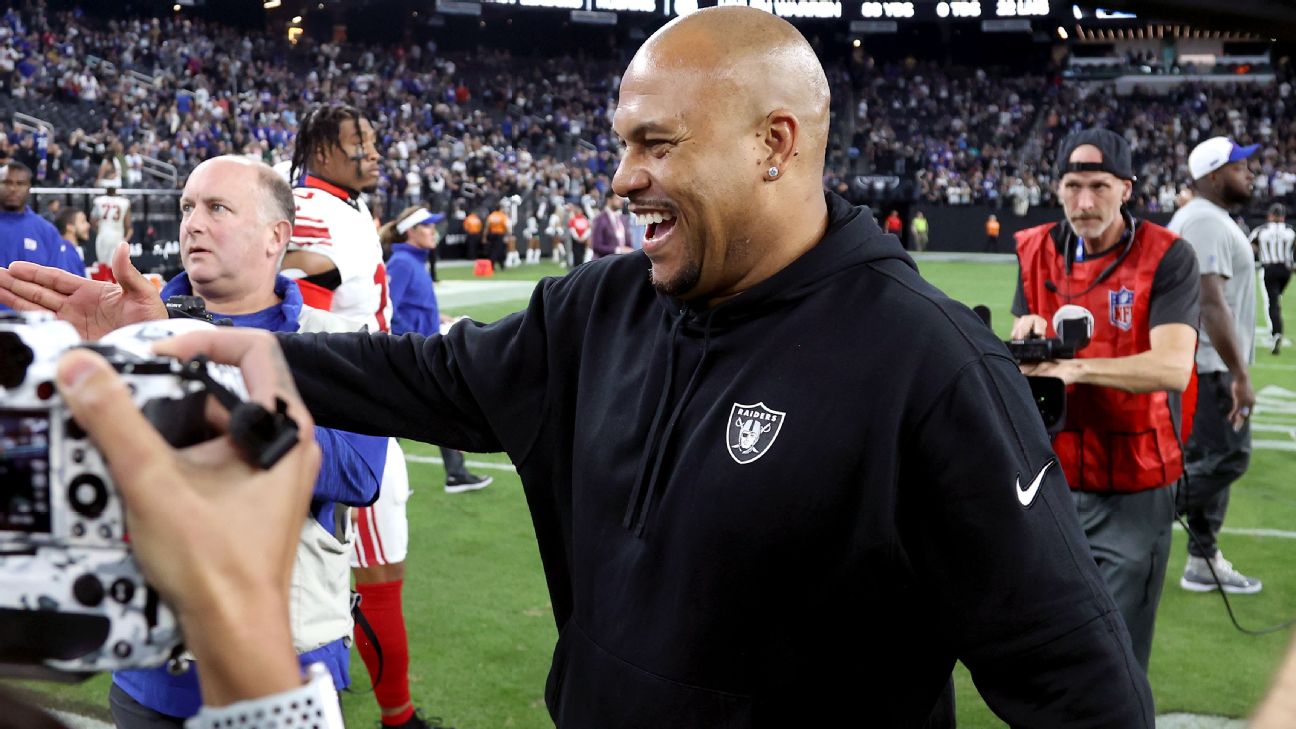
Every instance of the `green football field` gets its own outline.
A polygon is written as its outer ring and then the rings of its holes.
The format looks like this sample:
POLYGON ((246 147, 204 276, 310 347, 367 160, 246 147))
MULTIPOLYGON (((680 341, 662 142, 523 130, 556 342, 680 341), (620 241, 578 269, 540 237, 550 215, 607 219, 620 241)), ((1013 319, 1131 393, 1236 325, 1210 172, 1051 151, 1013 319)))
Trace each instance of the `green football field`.
MULTIPOLYGON (((409 504, 411 539, 405 602, 412 653, 411 679, 416 705, 460 729, 551 728, 541 693, 556 633, 520 482, 504 456, 469 455, 471 469, 495 476, 495 483, 484 491, 445 495, 438 449, 421 444, 406 443, 414 495, 409 504)), ((1235 486, 1222 548, 1239 569, 1265 581, 1260 595, 1233 597, 1236 616, 1245 627, 1256 628, 1296 618, 1296 490, 1290 477, 1296 458, 1296 349, 1275 357, 1268 352, 1268 334, 1258 335, 1254 378, 1259 398, 1253 436, 1256 445, 1248 474, 1235 486)), ((1181 712, 1244 718, 1263 691, 1290 637, 1288 629, 1257 637, 1238 632, 1230 623, 1219 595, 1187 593, 1176 585, 1183 566, 1183 533, 1176 530, 1176 553, 1170 562, 1150 674, 1160 714, 1181 712)), ((444 311, 490 321, 525 305, 529 286, 507 285, 562 273, 557 267, 543 264, 505 271, 484 287, 468 282, 472 269, 443 267, 440 292, 444 311)), ((924 276, 962 302, 990 306, 999 335, 1006 335, 1011 318, 1008 312, 1016 268, 1005 258, 981 262, 919 261, 924 276)), ((22 683, 42 704, 106 720, 106 676, 75 686, 22 683)), ((375 726, 378 716, 363 666, 356 656, 352 672, 357 690, 342 697, 349 727, 375 726)), ((960 667, 957 676, 959 727, 1003 727, 981 701, 967 672, 960 667)), ((1289 321, 1296 313, 1290 303, 1286 308, 1289 321)))

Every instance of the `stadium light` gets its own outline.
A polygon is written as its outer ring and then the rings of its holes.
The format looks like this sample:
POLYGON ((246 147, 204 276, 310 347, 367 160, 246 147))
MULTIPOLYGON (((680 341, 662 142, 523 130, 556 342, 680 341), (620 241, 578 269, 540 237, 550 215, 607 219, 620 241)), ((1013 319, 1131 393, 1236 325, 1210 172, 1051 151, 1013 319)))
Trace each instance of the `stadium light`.
POLYGON ((1057 33, 1060 39, 1067 40, 1069 36, 1064 27, 1058 26, 1057 29, 1057 33))
POLYGON ((857 48, 861 47, 861 43, 860 39, 857 38, 852 41, 852 46, 853 48, 857 48))
POLYGON ((174 4, 176 5, 173 5, 173 11, 176 12, 180 12, 181 8, 182 7, 178 4, 174 4))
POLYGON ((300 15, 296 15, 298 16, 294 16, 291 20, 291 23, 296 24, 298 24, 302 22, 302 16, 300 15))
POLYGON ((276 8, 282 6, 282 0, 264 0, 263 5, 263 9, 268 10, 276 8))

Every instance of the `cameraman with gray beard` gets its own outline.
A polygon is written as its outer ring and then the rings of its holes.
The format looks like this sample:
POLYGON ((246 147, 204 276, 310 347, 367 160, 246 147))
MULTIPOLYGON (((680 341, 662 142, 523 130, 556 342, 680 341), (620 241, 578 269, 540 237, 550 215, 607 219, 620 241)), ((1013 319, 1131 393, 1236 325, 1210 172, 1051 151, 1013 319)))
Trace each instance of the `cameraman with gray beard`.
POLYGON ((1150 657, 1155 619, 1171 545, 1171 526, 1175 512, 1173 487, 1183 472, 1183 447, 1194 401, 1181 402, 1181 394, 1192 386, 1198 303, 1197 265, 1190 247, 1167 229, 1132 217, 1125 208, 1133 187, 1131 150, 1124 138, 1110 130, 1093 128, 1074 133, 1063 141, 1057 158, 1058 192, 1067 220, 1020 231, 1016 236, 1021 278, 1013 305, 1013 340, 1032 334, 1055 337, 1061 307, 1083 307, 1093 318, 1091 342, 1073 358, 1021 366, 1026 375, 1059 377, 1067 386, 1066 424, 1051 439, 1098 568, 1131 633, 1135 656, 1146 671, 1150 657))

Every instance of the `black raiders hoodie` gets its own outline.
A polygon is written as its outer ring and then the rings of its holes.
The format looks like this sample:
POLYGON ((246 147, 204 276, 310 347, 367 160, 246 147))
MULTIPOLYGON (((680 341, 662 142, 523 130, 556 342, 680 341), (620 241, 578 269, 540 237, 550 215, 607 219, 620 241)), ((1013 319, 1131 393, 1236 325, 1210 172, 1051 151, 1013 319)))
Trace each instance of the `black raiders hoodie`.
POLYGON ((920 726, 960 658, 991 708, 1014 727, 1153 727, 1149 686, 1129 647, 1127 632, 1098 575, 1026 384, 1003 346, 971 312, 922 280, 895 238, 881 232, 868 213, 829 193, 830 225, 821 243, 769 279, 711 309, 674 300, 653 290, 643 253, 610 257, 540 283, 526 309, 490 325, 462 322, 445 336, 279 335, 298 385, 320 426, 408 438, 473 451, 505 451, 518 468, 532 514, 559 633, 545 698, 559 729, 920 726))

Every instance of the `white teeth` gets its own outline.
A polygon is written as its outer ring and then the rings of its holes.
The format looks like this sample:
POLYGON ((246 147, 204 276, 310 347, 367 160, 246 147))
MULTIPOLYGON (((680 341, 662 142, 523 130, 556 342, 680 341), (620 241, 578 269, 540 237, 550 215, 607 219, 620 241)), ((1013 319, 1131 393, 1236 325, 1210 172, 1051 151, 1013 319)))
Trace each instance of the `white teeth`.
POLYGON ((668 212, 664 213, 658 212, 652 213, 637 213, 633 214, 634 220, 637 225, 644 226, 655 223, 659 224, 666 221, 674 219, 674 215, 668 212))

